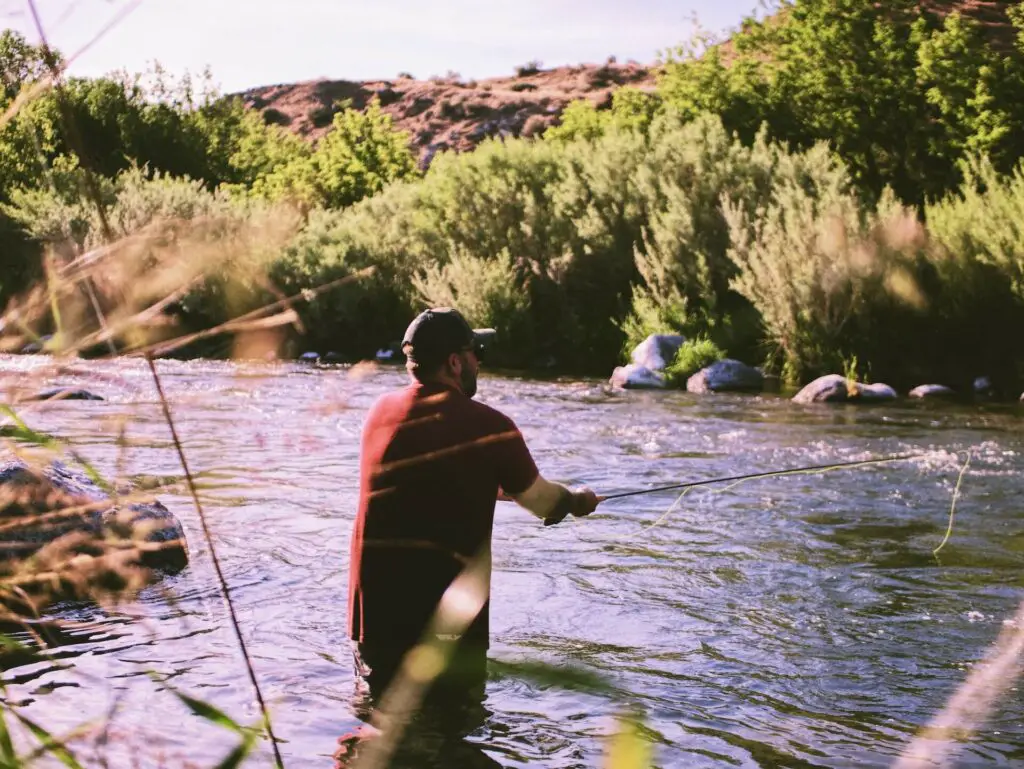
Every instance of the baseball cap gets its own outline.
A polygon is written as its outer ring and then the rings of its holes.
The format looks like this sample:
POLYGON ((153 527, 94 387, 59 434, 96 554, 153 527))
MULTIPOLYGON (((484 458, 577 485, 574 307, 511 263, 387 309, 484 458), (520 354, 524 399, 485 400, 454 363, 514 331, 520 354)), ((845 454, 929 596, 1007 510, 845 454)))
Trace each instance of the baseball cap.
POLYGON ((495 329, 473 329, 458 310, 447 307, 440 307, 426 310, 416 317, 405 332, 402 343, 402 351, 413 363, 429 365, 442 362, 449 354, 472 348, 481 360, 485 347, 492 340, 496 333, 495 329))

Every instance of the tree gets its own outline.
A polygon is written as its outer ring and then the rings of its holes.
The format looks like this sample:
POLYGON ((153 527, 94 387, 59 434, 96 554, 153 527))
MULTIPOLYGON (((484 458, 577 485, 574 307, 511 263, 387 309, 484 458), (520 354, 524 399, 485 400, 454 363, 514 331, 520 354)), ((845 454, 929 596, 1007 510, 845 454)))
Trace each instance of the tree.
POLYGON ((272 197, 287 196, 330 208, 343 208, 378 192, 391 182, 412 175, 416 169, 407 133, 395 131, 391 117, 382 111, 378 101, 374 100, 364 113, 348 107, 334 116, 332 128, 321 140, 315 151, 308 156, 294 159, 255 183, 256 191, 272 197))

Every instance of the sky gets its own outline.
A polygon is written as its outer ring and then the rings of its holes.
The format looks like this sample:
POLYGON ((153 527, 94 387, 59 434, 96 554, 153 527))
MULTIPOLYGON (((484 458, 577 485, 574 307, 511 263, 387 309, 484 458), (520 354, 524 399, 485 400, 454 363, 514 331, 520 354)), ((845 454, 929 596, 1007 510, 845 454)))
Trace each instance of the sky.
MULTIPOLYGON (((71 74, 96 77, 115 70, 144 71, 155 60, 173 74, 198 73, 209 66, 222 91, 230 93, 261 85, 319 79, 366 80, 392 78, 405 71, 420 79, 457 71, 464 79, 511 75, 515 66, 538 59, 545 67, 603 61, 609 56, 652 64, 661 52, 690 38, 698 22, 701 29, 720 32, 734 27, 756 8, 755 0, 433 0, 188 0, 34 0, 49 42, 69 58, 86 48, 71 61, 71 74)), ((0 0, 0 21, 37 43, 40 39, 26 0, 0 0)))

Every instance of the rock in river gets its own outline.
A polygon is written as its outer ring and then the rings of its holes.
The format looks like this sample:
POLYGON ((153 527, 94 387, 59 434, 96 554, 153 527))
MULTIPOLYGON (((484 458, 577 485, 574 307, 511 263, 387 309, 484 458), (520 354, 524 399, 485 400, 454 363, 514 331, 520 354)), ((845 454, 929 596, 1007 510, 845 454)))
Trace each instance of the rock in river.
POLYGON ((910 398, 924 399, 935 398, 950 398, 956 395, 955 391, 948 387, 943 385, 933 384, 926 384, 914 388, 908 394, 910 398))
POLYGON ((654 334, 649 336, 632 351, 631 362, 625 366, 618 367, 614 370, 610 379, 610 384, 627 389, 663 389, 667 386, 662 373, 668 364, 671 363, 684 341, 684 337, 677 335, 654 334))
POLYGON ((820 377, 809 383, 796 394, 792 400, 799 403, 836 402, 845 402, 848 398, 848 381, 844 376, 832 374, 820 377))
POLYGON ((760 370, 733 359, 725 359, 716 362, 694 374, 687 381, 687 391, 695 393, 720 392, 760 392, 764 384, 764 377, 760 370))
POLYGON ((0 599, 7 605, 31 600, 30 610, 55 600, 86 597, 85 585, 94 581, 109 590, 122 583, 141 586, 161 573, 179 572, 189 561, 184 529, 172 513, 158 501, 148 499, 119 504, 107 492, 83 474, 57 461, 40 471, 19 462, 0 463, 0 587, 14 580, 26 594, 12 597, 10 590, 0 590, 0 599), (44 580, 37 578, 41 571, 51 576, 44 580))
POLYGON ((654 372, 661 372, 672 362, 685 340, 682 335, 651 334, 632 351, 631 360, 636 366, 643 367, 654 372))
POLYGON ((793 401, 800 403, 839 402, 863 403, 888 401, 898 398, 896 391, 888 385, 882 383, 866 384, 851 382, 841 375, 832 374, 820 377, 807 385, 793 397, 793 401))
POLYGON ((643 366, 631 363, 624 366, 615 368, 609 382, 614 386, 626 389, 664 389, 667 385, 662 375, 643 366))

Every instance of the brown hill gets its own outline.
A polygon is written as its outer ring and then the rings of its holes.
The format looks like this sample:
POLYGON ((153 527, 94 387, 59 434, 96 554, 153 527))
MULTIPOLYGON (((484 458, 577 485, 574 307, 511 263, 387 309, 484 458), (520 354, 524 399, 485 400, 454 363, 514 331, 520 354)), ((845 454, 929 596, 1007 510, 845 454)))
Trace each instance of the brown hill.
POLYGON ((530 66, 518 68, 517 75, 465 82, 456 76, 424 80, 402 77, 396 79, 360 82, 326 80, 259 87, 241 94, 247 105, 263 111, 266 118, 314 140, 327 131, 340 102, 349 101, 354 108, 364 109, 374 97, 379 99, 383 111, 391 115, 397 128, 408 131, 414 148, 418 151, 423 166, 441 149, 470 150, 488 136, 531 136, 558 122, 563 109, 572 101, 585 98, 600 106, 609 103, 614 89, 626 85, 646 90, 654 89, 656 69, 633 62, 621 64, 611 60, 602 65, 584 65, 543 70, 530 66))
MULTIPOLYGON (((241 94, 248 106, 263 111, 266 118, 315 141, 326 132, 341 102, 349 101, 356 109, 364 109, 374 97, 379 99, 382 109, 392 117, 397 128, 407 131, 424 167, 439 149, 470 150, 487 137, 531 136, 558 122, 565 107, 574 100, 587 99, 599 106, 608 105, 615 88, 630 86, 650 91, 655 87, 657 68, 633 62, 619 64, 610 58, 604 65, 582 65, 545 70, 529 65, 518 68, 514 76, 464 81, 456 75, 420 80, 409 77, 359 82, 340 80, 324 80, 253 88, 241 94)), ((990 0, 924 0, 919 7, 942 17, 955 10, 979 23, 996 46, 1004 49, 1012 46, 1016 33, 1005 12, 1013 3, 990 0)), ((730 40, 720 44, 725 62, 734 58, 730 40)))

